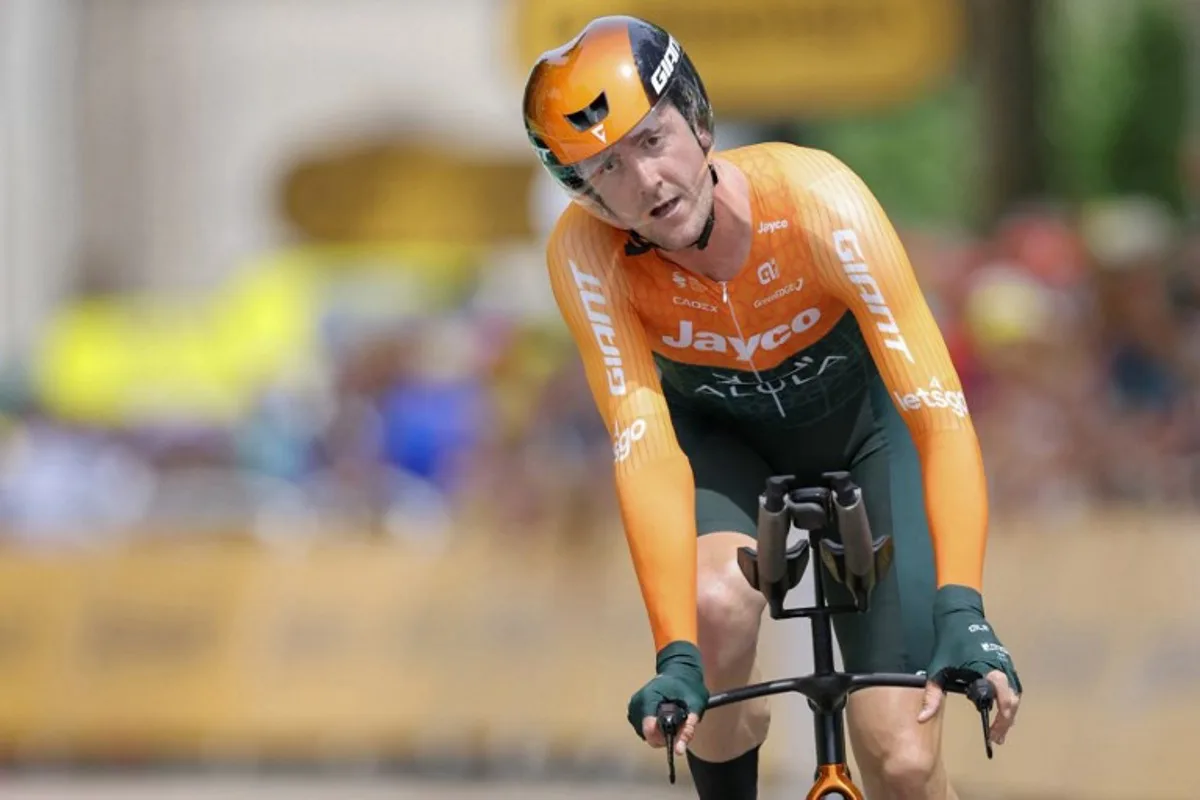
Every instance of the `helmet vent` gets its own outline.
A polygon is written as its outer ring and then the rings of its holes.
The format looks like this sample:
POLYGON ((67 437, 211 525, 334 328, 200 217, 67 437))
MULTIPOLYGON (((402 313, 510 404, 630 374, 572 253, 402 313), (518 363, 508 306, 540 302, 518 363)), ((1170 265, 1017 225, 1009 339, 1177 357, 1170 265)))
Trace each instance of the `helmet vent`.
POLYGON ((582 132, 587 131, 599 124, 608 116, 609 108, 606 94, 602 91, 586 108, 567 114, 566 118, 577 131, 582 132))

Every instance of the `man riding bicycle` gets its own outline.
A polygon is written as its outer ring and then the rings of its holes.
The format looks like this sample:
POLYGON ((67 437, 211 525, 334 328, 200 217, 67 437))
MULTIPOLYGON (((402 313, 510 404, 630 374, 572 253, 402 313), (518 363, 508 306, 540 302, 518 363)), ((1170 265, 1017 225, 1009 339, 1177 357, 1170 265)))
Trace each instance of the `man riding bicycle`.
MULTIPOLYGON (((875 591, 870 611, 834 620, 845 669, 928 674, 926 690, 871 688, 851 696, 846 723, 868 795, 874 798, 954 798, 940 755, 942 683, 951 676, 985 675, 996 689, 998 713, 990 737, 1002 744, 1016 713, 1021 686, 1011 660, 984 616, 981 589, 987 526, 987 494, 981 455, 960 383, 897 235, 869 190, 851 170, 827 153, 777 142, 714 153, 713 114, 703 84, 679 42, 654 24, 626 16, 594 19, 568 44, 540 56, 527 82, 523 107, 527 133, 542 163, 573 199, 549 238, 547 258, 554 295, 581 354, 596 405, 613 436, 617 490, 624 526, 657 649, 656 674, 629 702, 629 722, 654 747, 665 745, 654 716, 661 701, 679 701, 691 711, 678 741, 702 800, 756 797, 758 754, 770 722, 766 698, 703 712, 710 692, 743 685, 757 676, 756 645, 765 599, 745 581, 737 565, 738 547, 754 545, 759 494, 768 476, 785 473, 814 482, 826 471, 847 470, 862 488, 872 531, 894 538, 894 565, 875 591)), ((830 582, 831 600, 850 602, 842 587, 830 582)))

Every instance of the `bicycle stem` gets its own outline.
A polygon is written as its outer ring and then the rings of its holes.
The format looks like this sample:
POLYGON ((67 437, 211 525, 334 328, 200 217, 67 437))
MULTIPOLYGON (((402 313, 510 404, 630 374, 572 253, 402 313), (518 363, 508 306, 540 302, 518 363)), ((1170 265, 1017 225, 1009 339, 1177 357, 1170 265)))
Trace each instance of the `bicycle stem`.
MULTIPOLYGON (((814 676, 824 676, 834 674, 833 639, 831 619, 827 610, 823 571, 819 568, 813 570, 815 607, 823 610, 810 616, 814 659, 814 676)), ((843 764, 846 759, 842 709, 822 709, 811 697, 807 702, 814 713, 814 730, 817 746, 818 765, 843 764)), ((810 532, 810 544, 815 552, 818 543, 810 532)))

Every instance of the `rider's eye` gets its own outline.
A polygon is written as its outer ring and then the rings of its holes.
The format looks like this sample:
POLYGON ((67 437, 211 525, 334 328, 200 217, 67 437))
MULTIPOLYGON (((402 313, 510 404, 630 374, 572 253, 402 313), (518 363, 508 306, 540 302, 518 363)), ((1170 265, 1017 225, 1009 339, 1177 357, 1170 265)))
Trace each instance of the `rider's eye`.
POLYGON ((645 141, 646 145, 651 148, 656 147, 661 143, 663 137, 659 134, 651 134, 645 141))

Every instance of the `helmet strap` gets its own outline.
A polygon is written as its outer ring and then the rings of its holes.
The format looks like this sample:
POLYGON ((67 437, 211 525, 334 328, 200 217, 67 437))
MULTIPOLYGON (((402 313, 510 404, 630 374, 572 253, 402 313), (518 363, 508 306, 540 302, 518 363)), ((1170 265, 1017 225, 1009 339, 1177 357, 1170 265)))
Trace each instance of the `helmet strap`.
MULTIPOLYGON (((715 193, 714 199, 704 226, 699 237, 693 244, 698 250, 704 250, 707 246, 715 224, 715 193)), ((708 165, 709 171, 712 177, 714 190, 719 182, 718 174, 713 164, 709 161, 708 165)))

